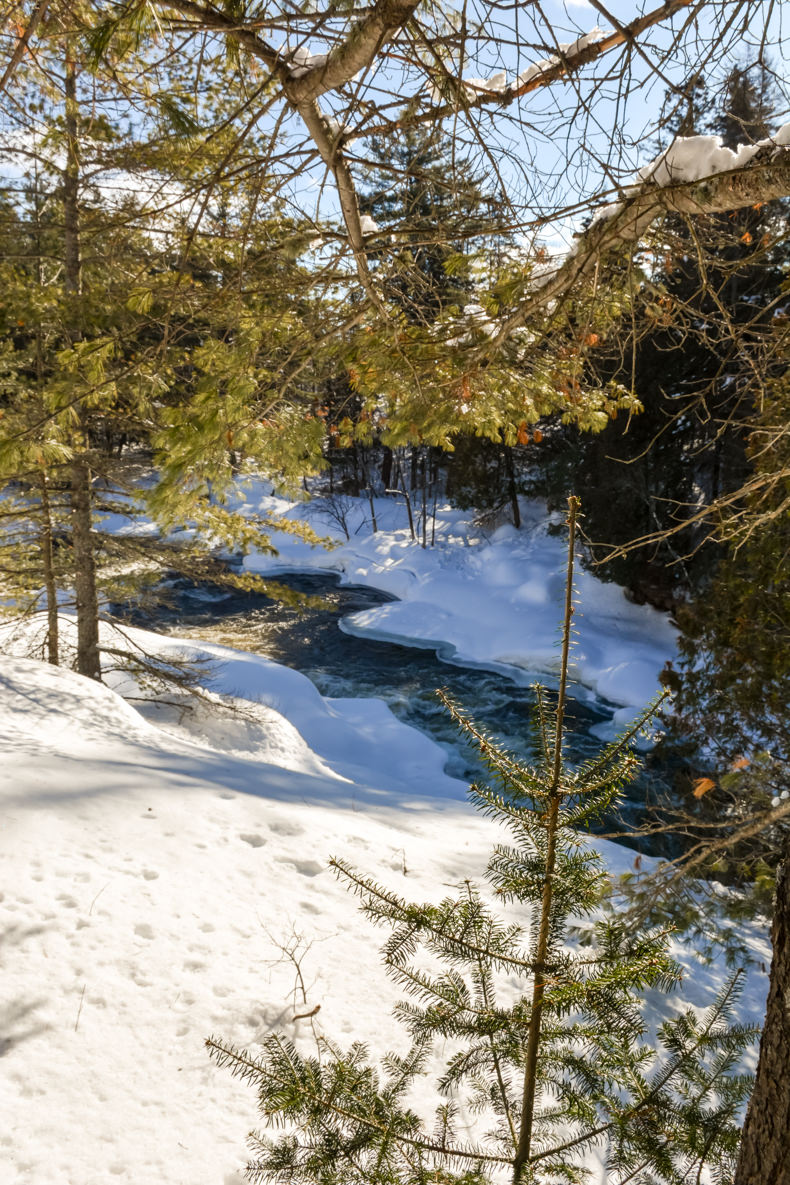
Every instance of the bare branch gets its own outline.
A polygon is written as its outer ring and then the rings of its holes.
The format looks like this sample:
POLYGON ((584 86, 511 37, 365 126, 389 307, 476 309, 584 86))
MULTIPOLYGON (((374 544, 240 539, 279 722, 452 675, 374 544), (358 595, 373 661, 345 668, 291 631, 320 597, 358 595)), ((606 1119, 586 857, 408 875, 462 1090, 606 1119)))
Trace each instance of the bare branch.
POLYGON ((25 28, 19 36, 17 43, 0 81, 0 91, 5 90, 9 81, 20 62, 30 41, 37 27, 45 15, 51 0, 39 0, 34 9, 25 28))
POLYGON ((506 106, 518 98, 562 80, 620 45, 633 42, 649 28, 672 16, 675 12, 690 5, 694 0, 669 0, 657 9, 618 29, 597 41, 593 41, 570 53, 558 55, 552 64, 548 64, 531 79, 502 91, 469 86, 447 74, 446 79, 458 87, 463 100, 439 104, 421 113, 405 112, 394 119, 368 127, 363 125, 346 135, 346 141, 364 136, 382 136, 403 128, 428 122, 433 123, 457 113, 460 108, 471 110, 489 104, 506 106))

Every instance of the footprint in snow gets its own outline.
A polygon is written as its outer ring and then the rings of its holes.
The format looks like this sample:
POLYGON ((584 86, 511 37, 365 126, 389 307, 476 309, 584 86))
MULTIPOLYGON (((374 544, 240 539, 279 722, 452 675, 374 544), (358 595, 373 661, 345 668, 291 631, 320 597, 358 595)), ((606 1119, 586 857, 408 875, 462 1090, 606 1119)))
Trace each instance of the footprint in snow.
POLYGON ((282 858, 277 862, 292 865, 301 875, 312 878, 322 873, 326 866, 316 861, 307 860, 301 861, 290 858, 282 858))
POLYGON ((276 834, 284 836, 298 836, 304 834, 304 828, 297 823, 290 822, 286 820, 279 821, 275 820, 269 824, 270 830, 276 834))

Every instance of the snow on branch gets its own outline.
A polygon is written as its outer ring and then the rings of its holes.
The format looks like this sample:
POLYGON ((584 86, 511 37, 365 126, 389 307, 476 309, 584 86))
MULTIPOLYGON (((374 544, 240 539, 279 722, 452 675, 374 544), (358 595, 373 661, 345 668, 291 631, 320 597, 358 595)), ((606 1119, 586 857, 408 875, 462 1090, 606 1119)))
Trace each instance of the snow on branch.
POLYGON ((434 122, 456 113, 461 106, 467 109, 490 104, 506 105, 517 98, 562 79, 620 45, 632 42, 649 28, 669 18, 678 10, 689 7, 693 0, 667 0, 662 5, 625 26, 608 32, 596 26, 573 42, 559 45, 557 53, 529 64, 509 83, 505 71, 498 72, 486 79, 472 78, 457 79, 447 72, 440 76, 434 75, 427 85, 427 93, 433 105, 419 112, 410 110, 391 120, 379 122, 369 127, 361 125, 345 139, 376 135, 382 136, 401 128, 427 122, 434 122))
POLYGON ((790 196, 790 123, 784 125, 774 136, 750 145, 742 145, 735 151, 722 146, 721 137, 704 135, 676 139, 671 146, 636 174, 635 182, 626 187, 622 201, 602 207, 569 253, 534 281, 532 292, 515 313, 502 324, 493 342, 498 346, 535 311, 567 293, 577 281, 592 273, 601 258, 612 250, 634 244, 655 220, 668 212, 700 216, 721 213, 790 196))
POLYGON ((296 48, 292 53, 275 48, 264 40, 254 22, 246 25, 213 6, 197 0, 163 0, 162 6, 188 16, 196 25, 220 32, 244 46, 250 53, 270 66, 278 76, 288 99, 294 104, 311 102, 327 92, 341 87, 373 62, 392 35, 408 21, 421 0, 377 0, 361 19, 352 25, 336 45, 327 53, 314 54, 303 46, 296 48))
POLYGON ((290 96, 298 101, 308 101, 316 99, 328 91, 339 88, 353 78, 355 74, 371 65, 383 46, 397 30, 406 24, 418 6, 421 0, 377 0, 368 13, 352 27, 342 40, 326 55, 317 55, 308 63, 297 64, 297 71, 291 70, 290 96))

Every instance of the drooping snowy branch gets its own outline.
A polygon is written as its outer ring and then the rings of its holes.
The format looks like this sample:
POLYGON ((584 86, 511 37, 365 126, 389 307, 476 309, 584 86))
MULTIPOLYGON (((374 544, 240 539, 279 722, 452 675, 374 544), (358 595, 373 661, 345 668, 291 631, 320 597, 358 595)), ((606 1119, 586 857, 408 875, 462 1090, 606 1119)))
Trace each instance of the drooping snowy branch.
POLYGON ((535 280, 532 291, 515 313, 502 323, 493 342, 498 346, 516 329, 525 324, 533 313, 570 291, 577 282, 592 273, 603 257, 613 250, 634 245, 654 221, 668 213, 695 215, 717 214, 790 196, 790 124, 786 124, 772 137, 734 151, 723 146, 719 136, 696 136, 676 139, 671 146, 638 172, 633 183, 625 188, 623 200, 601 208, 570 252, 535 280))

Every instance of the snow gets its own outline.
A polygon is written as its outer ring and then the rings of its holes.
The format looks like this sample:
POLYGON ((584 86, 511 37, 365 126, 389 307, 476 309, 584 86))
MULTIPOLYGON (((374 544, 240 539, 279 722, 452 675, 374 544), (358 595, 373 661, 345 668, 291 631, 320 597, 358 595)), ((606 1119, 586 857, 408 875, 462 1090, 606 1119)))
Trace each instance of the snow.
POLYGON ((360 227, 362 235, 377 233, 380 228, 373 218, 369 215, 360 215, 360 227))
POLYGON ((314 54, 304 47, 297 47, 290 56, 288 63, 290 67, 291 77, 295 79, 304 76, 311 70, 317 69, 326 64, 327 54, 314 54))
MULTIPOLYGON (((376 958, 380 938, 325 868, 330 855, 342 856, 415 900, 437 898, 447 884, 480 875, 498 828, 465 807, 458 786, 432 766, 429 740, 416 755, 413 735, 375 701, 324 701, 303 677, 256 656, 166 639, 168 647, 205 651, 217 662, 207 682, 216 706, 179 719, 173 710, 151 704, 143 717, 110 688, 25 657, 5 656, 0 689, 2 835, 4 966, 1 994, 4 1020, 2 1105, 4 1180, 21 1185, 95 1185, 167 1182, 176 1185, 241 1185, 245 1132, 258 1123, 253 1092, 210 1064, 202 1043, 211 1032, 252 1047, 274 1030, 289 1033, 305 1053, 312 1049, 311 1021, 292 1018, 319 1005, 322 1031, 341 1044, 366 1040, 376 1055, 405 1041, 389 1011, 397 996, 376 958), (298 994, 289 948, 300 962, 308 997, 298 994), (218 709, 229 697, 248 712, 237 719, 218 709)), ((707 1002, 727 973, 678 949, 688 968, 682 993, 664 1004, 671 1010, 707 1002)), ((741 1010, 745 1020, 760 1018, 766 977, 753 967, 741 1010)), ((633 853, 599 841, 613 870, 630 869, 633 853)), ((427 1115, 434 1101, 427 1081, 416 1092, 414 1105, 427 1115)), ((754 927, 754 953, 767 960, 768 944, 754 927)), ((164 642, 136 631, 133 639, 156 648, 164 642)))
MULTIPOLYGON (((499 829, 466 805, 463 784, 443 773, 444 750, 394 718, 381 701, 327 699, 302 675, 251 653, 103 624, 105 643, 198 662, 203 695, 186 710, 182 702, 132 705, 120 696, 140 693, 126 671, 108 670, 106 686, 24 656, 42 640, 42 616, 1 627, 0 722, 4 759, 0 770, 3 966, 0 1007, 3 1018, 0 1152, 8 1185, 241 1185, 246 1131, 259 1123, 253 1091, 212 1066, 202 1045, 209 1033, 252 1047, 273 1031, 284 1031, 310 1053, 314 1023, 339 1044, 367 1040, 374 1055, 404 1047, 404 1035, 390 1014, 398 993, 386 979, 377 956, 382 935, 360 917, 354 901, 326 870, 329 856, 343 857, 411 899, 439 899, 448 884, 480 876, 499 829), (306 1001, 297 990, 295 957, 305 979, 306 1001), (318 1021, 292 1019, 320 1004, 318 1021)), ((363 528, 364 502, 347 500, 352 539, 329 551, 282 535, 279 568, 322 568, 396 593, 404 599, 355 616, 349 629, 437 646, 442 652, 530 678, 534 669, 553 670, 563 559, 563 541, 548 534, 540 507, 525 506, 526 527, 519 533, 506 525, 486 536, 462 512, 440 509, 437 548, 424 550, 408 536, 402 502, 377 500, 378 535, 363 528)), ((673 632, 660 613, 627 604, 619 590, 581 573, 577 674, 627 709, 652 694, 656 671, 673 651, 673 632)), ((662 1003, 663 1014, 708 1003, 729 972, 675 944, 686 971, 682 991, 662 1003)), ((286 503, 251 481, 244 504, 306 518, 325 531, 321 503, 286 503)), ((750 969, 739 1016, 747 1022, 761 1019, 768 978, 757 964, 750 969)), ((598 840, 613 873, 633 870, 633 852, 598 840)), ((757 960, 771 958, 766 934, 757 924, 742 931, 757 960)), ((428 1115, 436 1101, 427 1079, 415 1092, 414 1107, 428 1115)), ((258 554, 247 567, 270 572, 276 565, 258 554)), ((75 623, 64 614, 60 627, 68 643, 75 623)))
POLYGON ((505 71, 500 71, 489 77, 487 84, 488 89, 495 92, 502 92, 506 89, 507 83, 507 75, 505 71))
POLYGON ((528 65, 518 76, 516 82, 517 86, 523 85, 530 81, 535 77, 541 74, 553 64, 551 60, 540 60, 528 65))
POLYGON ((609 34, 609 30, 596 26, 591 30, 577 39, 577 40, 564 48, 566 56, 571 57, 585 49, 591 44, 595 44, 606 38, 609 34))
POLYGON ((697 135, 688 137, 679 137, 665 150, 649 164, 638 171, 636 177, 638 182, 651 181, 659 186, 697 181, 709 176, 743 167, 759 150, 759 144, 740 145, 736 151, 724 146, 719 135, 697 135))
POLYGON ((334 117, 329 115, 325 115, 324 119, 331 133, 336 136, 344 134, 348 130, 346 125, 334 117))

